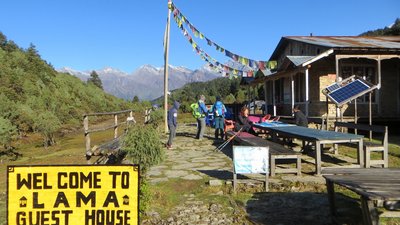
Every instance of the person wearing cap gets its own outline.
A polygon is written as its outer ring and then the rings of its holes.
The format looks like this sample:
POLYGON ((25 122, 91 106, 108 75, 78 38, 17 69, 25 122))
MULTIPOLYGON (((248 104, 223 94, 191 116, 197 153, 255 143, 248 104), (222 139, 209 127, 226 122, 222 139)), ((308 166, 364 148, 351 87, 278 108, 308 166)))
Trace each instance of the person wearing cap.
POLYGON ((212 112, 214 113, 215 127, 215 139, 218 140, 220 136, 221 141, 222 140, 224 136, 224 122, 225 118, 226 108, 222 101, 220 96, 216 96, 216 101, 212 107, 212 112))
POLYGON ((201 115, 198 119, 197 117, 197 132, 196 139, 202 139, 203 137, 206 126, 205 118, 207 114, 208 111, 205 105, 205 96, 200 94, 198 102, 199 108, 199 110, 201 115))
POLYGON ((166 145, 167 149, 171 149, 173 148, 172 145, 173 139, 175 138, 176 134, 177 122, 177 118, 178 110, 180 106, 180 104, 178 101, 174 101, 173 107, 168 111, 168 119, 169 137, 168 141, 166 145))

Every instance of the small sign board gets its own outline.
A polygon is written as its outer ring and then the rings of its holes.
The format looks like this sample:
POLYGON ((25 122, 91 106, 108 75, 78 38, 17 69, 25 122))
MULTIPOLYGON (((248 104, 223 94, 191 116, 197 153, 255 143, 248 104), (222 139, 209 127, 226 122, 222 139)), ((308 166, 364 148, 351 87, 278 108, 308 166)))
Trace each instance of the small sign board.
POLYGON ((265 174, 265 189, 268 190, 268 185, 269 163, 269 147, 253 146, 233 146, 233 153, 234 187, 235 191, 237 180, 237 174, 265 174))
POLYGON ((102 166, 96 165, 36 165, 34 166, 8 166, 7 177, 7 217, 8 225, 22 225, 29 224, 46 225, 55 224, 59 225, 80 224, 85 225, 106 224, 137 225, 138 223, 139 166, 135 165, 102 166))
POLYGON ((263 173, 268 173, 269 155, 269 151, 268 147, 246 146, 233 146, 233 151, 234 171, 236 174, 263 173))

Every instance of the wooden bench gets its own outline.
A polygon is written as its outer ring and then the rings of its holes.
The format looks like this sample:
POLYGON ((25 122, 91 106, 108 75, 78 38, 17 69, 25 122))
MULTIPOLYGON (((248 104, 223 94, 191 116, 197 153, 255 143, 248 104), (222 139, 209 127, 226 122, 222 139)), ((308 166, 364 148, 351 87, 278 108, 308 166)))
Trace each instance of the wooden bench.
MULTIPOLYGON (((364 141, 363 144, 364 155, 365 165, 366 168, 370 168, 371 165, 381 165, 385 168, 389 167, 388 166, 388 127, 386 126, 359 124, 339 122, 334 122, 336 132, 342 127, 359 130, 367 131, 371 131, 377 133, 381 133, 382 135, 381 143, 377 143, 368 141, 364 141), (379 152, 383 155, 380 160, 371 160, 371 152, 379 152)), ((337 148, 335 148, 335 153, 337 153, 337 148)))
MULTIPOLYGON (((269 146, 270 162, 270 172, 271 176, 275 176, 276 173, 296 173, 298 176, 301 175, 301 154, 287 148, 281 145, 264 139, 260 137, 255 136, 246 132, 241 132, 240 134, 235 136, 234 140, 242 144, 252 146, 269 146), (277 169, 276 167, 278 163, 277 160, 289 160, 294 159, 297 167, 293 168, 283 168, 277 169)), ((228 138, 233 136, 237 133, 233 131, 229 131, 225 134, 228 138)))
POLYGON ((335 193, 335 184, 351 190, 360 196, 361 204, 361 209, 363 216, 363 224, 368 225, 378 225, 380 217, 400 217, 400 190, 397 185, 400 185, 400 168, 327 168, 322 170, 323 176, 326 180, 327 189, 330 206, 330 210, 333 217, 337 224, 342 224, 337 220, 339 215, 337 208, 335 193), (380 212, 384 207, 386 211, 380 212))

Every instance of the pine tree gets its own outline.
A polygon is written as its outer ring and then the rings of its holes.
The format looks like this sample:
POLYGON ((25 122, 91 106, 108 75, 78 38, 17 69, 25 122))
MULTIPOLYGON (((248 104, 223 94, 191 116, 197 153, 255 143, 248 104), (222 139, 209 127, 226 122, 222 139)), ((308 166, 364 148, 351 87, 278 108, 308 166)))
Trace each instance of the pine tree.
POLYGON ((99 77, 99 76, 96 71, 92 71, 90 75, 90 77, 87 82, 90 83, 91 83, 100 88, 101 89, 103 89, 102 82, 100 78, 99 77))
POLYGON ((138 103, 140 101, 138 96, 135 95, 132 102, 134 103, 138 103))

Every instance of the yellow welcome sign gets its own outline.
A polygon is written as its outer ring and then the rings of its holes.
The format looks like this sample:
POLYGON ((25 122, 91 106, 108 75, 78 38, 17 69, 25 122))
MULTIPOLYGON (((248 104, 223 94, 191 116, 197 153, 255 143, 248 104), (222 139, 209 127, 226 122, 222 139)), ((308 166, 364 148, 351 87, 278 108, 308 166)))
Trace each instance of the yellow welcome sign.
POLYGON ((138 225, 138 217, 139 167, 135 165, 102 166, 96 165, 43 165, 39 166, 8 166, 7 179, 7 213, 8 225, 28 225, 32 224, 39 225, 138 225))

